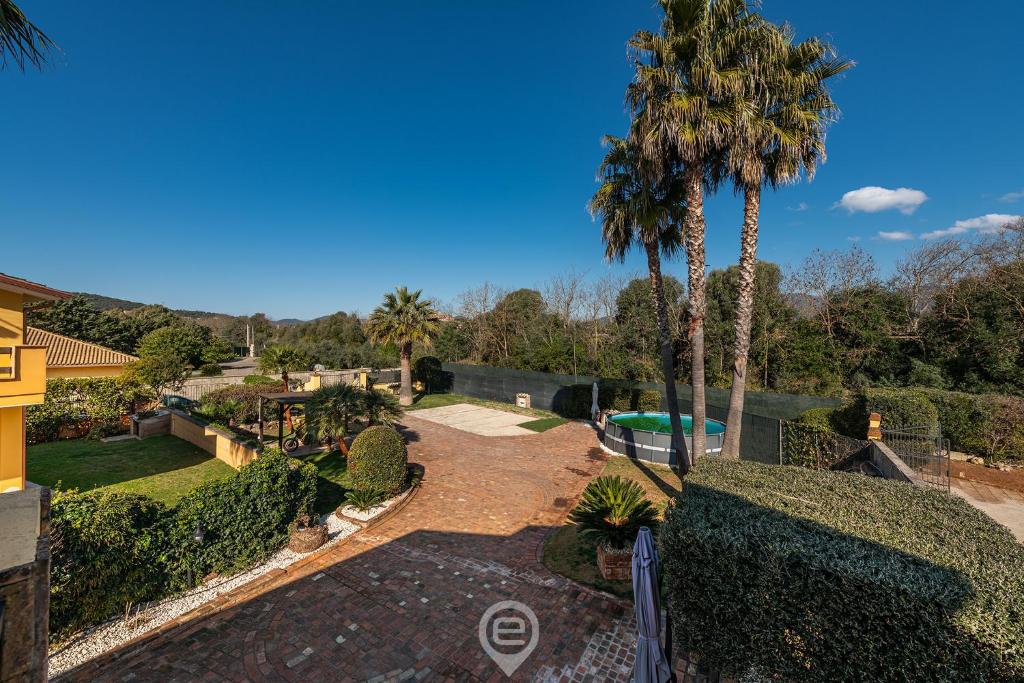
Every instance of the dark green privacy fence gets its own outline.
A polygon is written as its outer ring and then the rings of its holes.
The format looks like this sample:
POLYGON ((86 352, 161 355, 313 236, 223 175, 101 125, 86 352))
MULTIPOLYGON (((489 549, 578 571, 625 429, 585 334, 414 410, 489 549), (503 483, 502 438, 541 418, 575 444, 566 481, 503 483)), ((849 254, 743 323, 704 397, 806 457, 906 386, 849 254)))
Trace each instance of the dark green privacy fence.
MULTIPOLYGON (((444 363, 443 370, 448 373, 452 392, 490 400, 514 402, 517 393, 529 393, 533 407, 561 413, 570 401, 572 385, 600 382, 600 378, 584 375, 563 375, 485 366, 444 363)), ((762 392, 747 392, 743 417, 741 451, 741 459, 774 464, 781 463, 782 421, 793 418, 812 408, 839 406, 840 400, 830 398, 762 392)), ((729 391, 724 389, 706 388, 707 417, 725 422, 728 412, 729 391)), ((677 385, 679 411, 688 414, 692 412, 691 387, 687 385, 677 385)), ((637 383, 636 388, 658 390, 664 397, 664 385, 660 383, 637 383)), ((661 408, 667 408, 663 397, 661 408)))

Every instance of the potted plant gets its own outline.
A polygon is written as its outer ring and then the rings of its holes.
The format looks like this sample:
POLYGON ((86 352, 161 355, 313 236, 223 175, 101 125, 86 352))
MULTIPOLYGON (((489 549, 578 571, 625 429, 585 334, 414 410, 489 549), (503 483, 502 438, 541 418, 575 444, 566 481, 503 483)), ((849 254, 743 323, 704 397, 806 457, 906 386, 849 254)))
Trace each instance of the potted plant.
POLYGON ((298 553, 309 553, 321 546, 329 539, 326 525, 320 524, 320 519, 316 515, 302 514, 294 522, 290 531, 288 549, 298 553))
POLYGON ((603 578, 608 579, 627 580, 631 578, 631 555, 633 543, 641 526, 654 527, 657 523, 657 512, 650 501, 644 497, 644 489, 636 482, 616 476, 600 476, 591 481, 585 490, 579 503, 570 516, 570 521, 577 525, 580 534, 596 542, 597 550, 597 564, 603 578))

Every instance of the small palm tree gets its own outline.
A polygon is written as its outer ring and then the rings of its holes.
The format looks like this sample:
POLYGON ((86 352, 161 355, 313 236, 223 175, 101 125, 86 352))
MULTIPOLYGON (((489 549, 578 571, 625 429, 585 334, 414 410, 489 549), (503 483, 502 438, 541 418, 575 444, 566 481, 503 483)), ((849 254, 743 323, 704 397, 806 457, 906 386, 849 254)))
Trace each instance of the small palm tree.
POLYGON ((386 294, 382 305, 373 311, 366 325, 368 335, 375 344, 394 344, 398 349, 400 357, 401 375, 400 405, 411 405, 413 401, 411 370, 411 358, 414 343, 430 344, 435 335, 440 331, 438 317, 431 300, 420 300, 422 289, 410 292, 405 286, 397 288, 395 292, 386 294))
POLYGON ((570 520, 579 527, 581 534, 610 549, 625 549, 631 546, 641 526, 654 527, 657 523, 657 511, 649 500, 644 497, 644 488, 636 482, 615 476, 601 476, 591 481, 586 488, 579 503, 570 516, 570 520))
POLYGON ((369 386, 362 396, 361 411, 367 418, 369 425, 385 424, 389 426, 402 416, 404 412, 396 397, 390 391, 381 391, 369 386))
POLYGON ((742 226, 737 309, 734 331, 732 383, 726 432, 721 455, 738 460, 755 292, 755 281, 761 189, 764 184, 772 188, 798 180, 801 172, 812 178, 818 162, 825 159, 825 130, 837 115, 838 110, 830 95, 827 81, 852 67, 852 62, 837 58, 829 45, 815 38, 794 45, 791 27, 772 27, 769 41, 750 47, 753 78, 748 81, 749 99, 758 105, 746 110, 736 123, 725 163, 738 191, 744 194, 744 217, 742 226))
POLYGON ((652 297, 658 327, 662 369, 672 430, 675 463, 684 475, 689 469, 691 461, 686 451, 676 393, 674 357, 661 269, 661 254, 674 254, 680 246, 680 225, 685 212, 682 200, 682 183, 678 174, 645 168, 645 161, 634 141, 606 135, 604 141, 609 149, 599 169, 598 177, 602 184, 588 205, 593 216, 600 216, 607 259, 622 262, 634 243, 639 243, 646 253, 652 297))
POLYGON ((306 429, 308 434, 317 440, 330 439, 334 441, 342 452, 347 454, 348 450, 345 441, 351 419, 362 412, 366 393, 360 388, 345 384, 339 384, 319 388, 313 392, 306 404, 306 429))
POLYGON ((45 63, 48 53, 56 47, 52 40, 28 19, 16 4, 11 0, 0 0, 0 70, 5 66, 9 57, 24 71, 26 64, 39 68, 45 63))
POLYGON ((289 372, 304 370, 310 366, 311 360, 305 353, 291 346, 280 344, 266 347, 259 358, 259 368, 262 373, 281 373, 285 392, 289 391, 289 372))

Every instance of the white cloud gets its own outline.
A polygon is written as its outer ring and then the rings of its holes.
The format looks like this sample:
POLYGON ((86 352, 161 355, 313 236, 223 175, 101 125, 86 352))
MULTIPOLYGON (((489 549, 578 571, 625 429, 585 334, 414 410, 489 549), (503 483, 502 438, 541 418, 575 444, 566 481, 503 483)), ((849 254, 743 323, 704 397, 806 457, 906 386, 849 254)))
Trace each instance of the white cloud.
POLYGON ((1024 190, 1019 191, 1010 192, 1003 195, 1000 199, 1001 202, 1010 203, 1014 203, 1024 198, 1024 190))
POLYGON ((882 240, 891 241, 900 241, 913 239, 913 233, 906 231, 881 231, 877 233, 877 237, 882 240))
POLYGON ((805 202, 801 202, 794 206, 787 207, 789 211, 801 212, 805 211, 809 209, 809 205, 805 202))
POLYGON ((1004 214, 988 214, 978 217, 956 221, 952 227, 923 233, 921 239, 932 239, 953 236, 975 230, 982 234, 991 234, 1000 232, 1005 225, 1021 217, 1020 216, 1004 214))
POLYGON ((858 211, 871 213, 895 209, 906 215, 910 215, 924 202, 928 199, 927 195, 919 190, 907 188, 889 189, 876 186, 867 186, 845 193, 838 204, 852 213, 858 211))
POLYGON ((861 238, 860 236, 849 236, 845 239, 850 242, 858 242, 862 239, 861 238))

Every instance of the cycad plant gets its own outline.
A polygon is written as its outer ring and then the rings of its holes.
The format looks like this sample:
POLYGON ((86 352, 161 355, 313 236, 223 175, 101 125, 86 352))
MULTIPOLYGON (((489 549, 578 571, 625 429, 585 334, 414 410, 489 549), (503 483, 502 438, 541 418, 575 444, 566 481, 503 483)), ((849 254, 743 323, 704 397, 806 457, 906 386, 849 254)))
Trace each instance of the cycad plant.
POLYGON ((586 488, 579 503, 571 514, 570 519, 580 529, 580 534, 607 548, 619 550, 631 547, 641 526, 654 527, 657 523, 657 512, 650 501, 646 499, 644 489, 636 482, 616 476, 600 476, 591 481, 586 488))
POLYGON ((686 451, 676 393, 675 366, 661 267, 662 254, 671 255, 678 251, 680 244, 680 226, 684 213, 681 178, 669 169, 644 168, 649 164, 639 150, 635 140, 606 136, 604 141, 608 149, 597 175, 601 184, 588 205, 593 216, 600 218, 606 258, 622 262, 633 245, 638 243, 646 253, 651 292, 659 336, 662 370, 671 425, 675 463, 684 475, 689 469, 690 459, 686 451))
POLYGON ((374 343, 383 344, 393 344, 399 350, 401 371, 400 405, 411 405, 413 401, 411 369, 411 360, 414 343, 430 344, 441 328, 431 300, 420 299, 422 290, 410 291, 405 286, 397 288, 395 292, 386 294, 382 305, 373 311, 366 325, 367 334, 374 343))
POLYGON ((773 188, 799 179, 801 172, 812 178, 818 163, 825 160, 825 130, 839 112, 830 95, 828 81, 852 67, 852 62, 835 57, 831 46, 815 38, 794 45, 792 28, 766 25, 765 39, 749 45, 745 60, 749 75, 745 99, 751 103, 735 120, 724 164, 738 191, 744 195, 744 214, 742 227, 738 293, 734 334, 732 380, 727 427, 721 455, 735 459, 739 457, 741 430, 754 302, 760 199, 763 184, 773 188))

